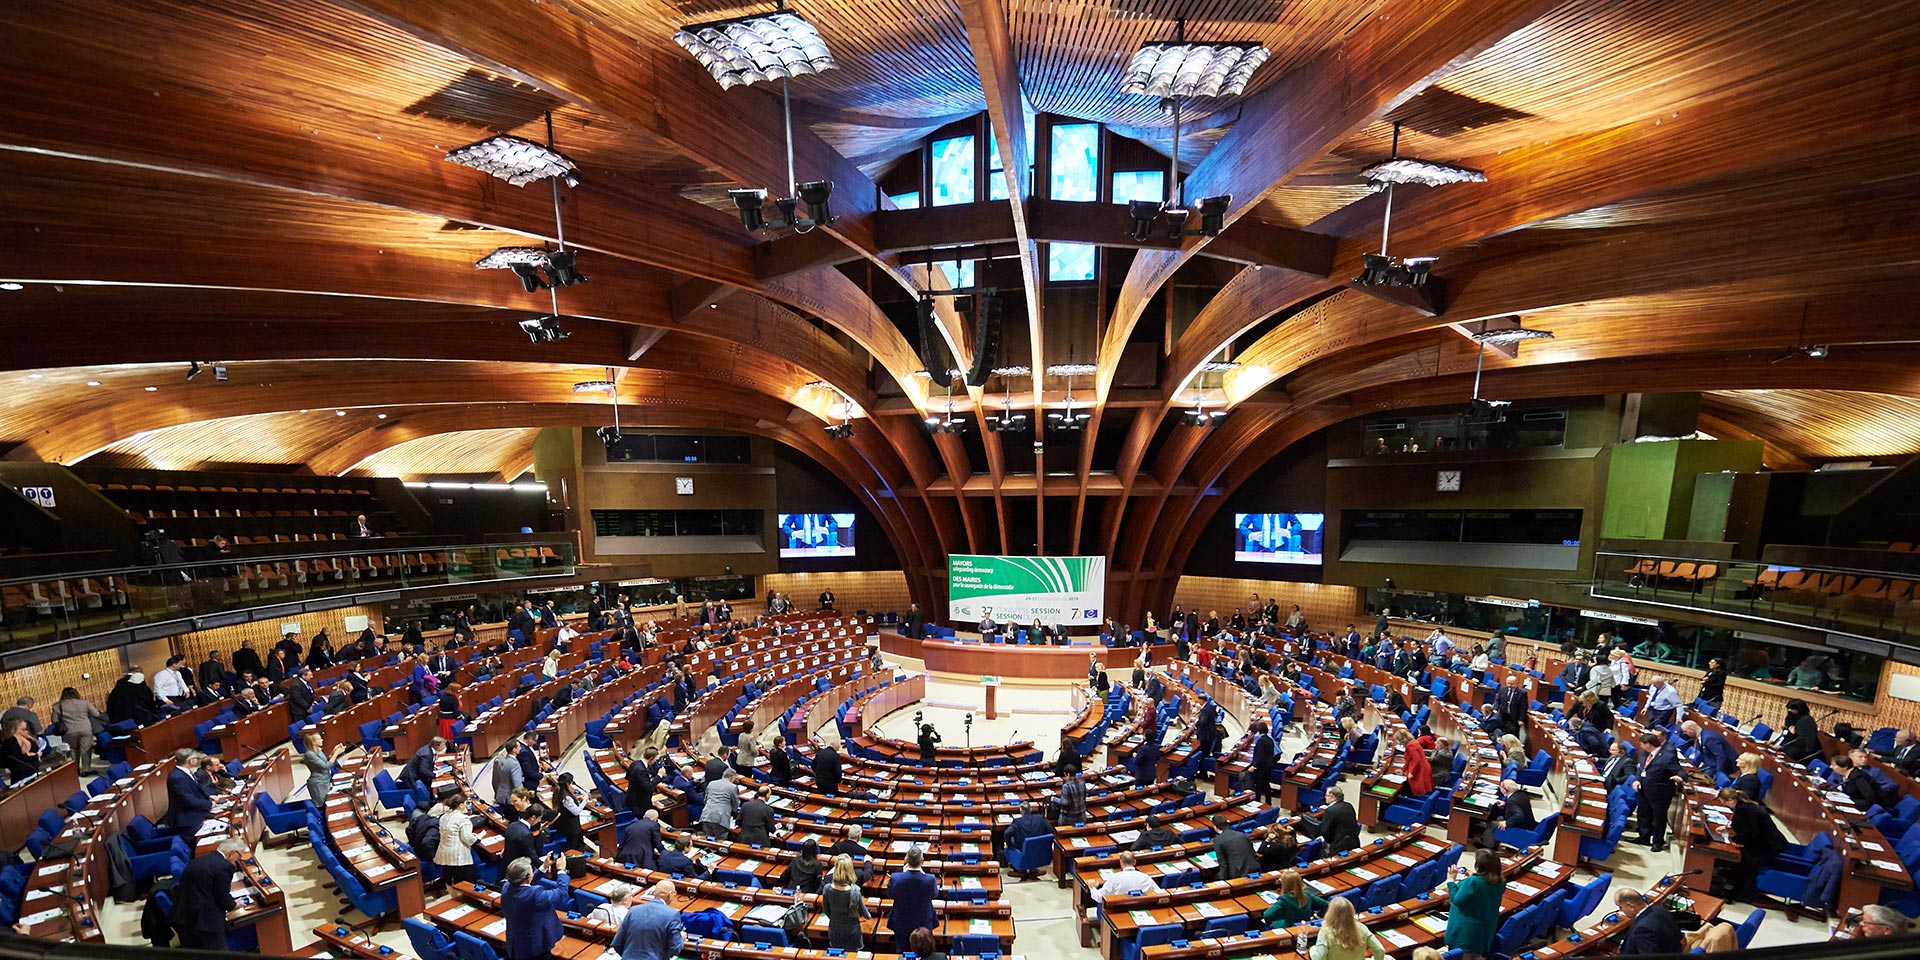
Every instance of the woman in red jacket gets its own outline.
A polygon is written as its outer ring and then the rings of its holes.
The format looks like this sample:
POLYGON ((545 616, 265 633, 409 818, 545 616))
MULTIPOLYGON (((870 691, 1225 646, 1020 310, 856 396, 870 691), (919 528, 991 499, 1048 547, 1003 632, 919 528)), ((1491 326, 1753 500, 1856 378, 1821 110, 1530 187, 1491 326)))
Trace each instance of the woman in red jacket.
POLYGON ((1403 755, 1403 772, 1407 779, 1407 787, 1410 796, 1423 796, 1434 791, 1432 769, 1421 741, 1426 738, 1414 739, 1406 729, 1395 730, 1394 738, 1403 755))

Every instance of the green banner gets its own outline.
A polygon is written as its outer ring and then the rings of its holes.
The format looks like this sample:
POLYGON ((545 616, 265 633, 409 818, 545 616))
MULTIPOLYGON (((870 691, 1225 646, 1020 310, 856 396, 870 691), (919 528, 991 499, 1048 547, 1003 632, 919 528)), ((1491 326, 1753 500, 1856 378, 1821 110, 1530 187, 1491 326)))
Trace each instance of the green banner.
POLYGON ((989 614, 1000 624, 1025 624, 1037 619, 1047 625, 1089 625, 1102 623, 1106 557, 1025 557, 949 555, 949 617, 956 622, 976 622, 989 614))

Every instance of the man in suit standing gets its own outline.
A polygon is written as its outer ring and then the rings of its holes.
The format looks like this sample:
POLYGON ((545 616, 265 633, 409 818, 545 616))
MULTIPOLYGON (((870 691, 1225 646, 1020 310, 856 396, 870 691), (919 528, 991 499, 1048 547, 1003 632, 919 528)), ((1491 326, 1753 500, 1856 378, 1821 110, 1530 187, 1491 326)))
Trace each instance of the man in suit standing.
POLYGON ((1495 698, 1495 712, 1503 732, 1512 734, 1525 743, 1527 738, 1527 728, 1526 719, 1530 709, 1530 698, 1522 687, 1518 674, 1510 673, 1495 698))
POLYGON ((935 877, 920 870, 924 857, 924 849, 916 844, 908 850, 905 857, 905 869, 890 875, 887 892, 892 902, 886 925, 894 935, 896 952, 905 953, 909 950, 908 938, 913 931, 922 927, 931 928, 935 925, 933 902, 938 893, 935 877))
POLYGON ((1224 816, 1216 814, 1212 821, 1215 832, 1212 844, 1217 860, 1219 880, 1226 881, 1242 878, 1259 871, 1258 857, 1250 838, 1244 833, 1232 828, 1224 816))
POLYGON ((189 844, 209 815, 212 805, 210 795, 195 773, 199 768, 201 755, 186 747, 175 752, 175 767, 167 774, 168 807, 165 820, 181 836, 188 839, 189 844))
POLYGON ((1272 775, 1275 762, 1275 742, 1269 731, 1267 723, 1263 720, 1253 723, 1254 736, 1251 754, 1251 789, 1256 798, 1267 803, 1272 803, 1272 775))
POLYGON ((816 751, 812 764, 812 771, 817 791, 829 795, 837 794, 841 780, 842 770, 841 759, 836 749, 816 740, 816 751))
POLYGON ((439 682, 440 687, 444 688, 452 684, 455 677, 456 663, 443 646, 429 658, 428 669, 436 678, 439 682))
POLYGON ((1342 854, 1358 847, 1360 842, 1360 829, 1354 807, 1345 800, 1343 790, 1337 786, 1327 791, 1328 804, 1323 808, 1320 819, 1321 837, 1325 840, 1328 852, 1335 855, 1342 854))
POLYGON ((911 605, 902 622, 902 634, 906 637, 916 639, 924 639, 925 631, 925 613, 921 611, 916 602, 911 605))
POLYGON ((1562 667, 1561 680, 1563 688, 1568 692, 1576 695, 1585 688, 1589 678, 1591 669, 1585 654, 1577 654, 1562 667))
POLYGON ((1639 738, 1645 758, 1634 783, 1640 794, 1638 817, 1639 840, 1656 853, 1665 851, 1665 840, 1669 810, 1681 780, 1681 769, 1678 756, 1672 744, 1663 742, 1661 735, 1647 730, 1639 738))
POLYGON ((717 781, 711 780, 706 784, 705 803, 699 819, 704 834, 711 839, 724 839, 730 835, 739 803, 739 788, 734 782, 734 773, 729 767, 717 781))
POLYGON ((1202 757, 1213 757, 1218 755, 1219 745, 1217 735, 1219 725, 1220 707, 1210 696, 1202 705, 1195 722, 1202 757))
POLYGON ((183 949, 225 951, 229 949, 227 919, 238 910, 231 893, 232 879, 238 863, 251 855, 247 842, 239 838, 230 838, 220 842, 214 851, 196 857, 184 868, 171 892, 172 912, 169 919, 183 949))
POLYGON ((626 772, 625 808, 639 817, 652 809, 652 799, 656 789, 658 780, 655 770, 657 761, 657 748, 648 747, 643 751, 636 748, 630 755, 635 758, 629 765, 626 772))
POLYGON ((291 718, 296 722, 304 722, 310 715, 315 699, 315 694, 311 683, 312 669, 302 665, 288 681, 285 692, 291 718))
POLYGON ((1143 786, 1156 783, 1158 779, 1157 767, 1161 756, 1161 749, 1158 730, 1150 723, 1143 735, 1143 742, 1133 755, 1134 776, 1136 784, 1143 786))
POLYGON ((496 806, 505 809, 510 809, 509 801, 513 792, 524 785, 524 777, 518 757, 521 748, 518 740, 510 740, 499 754, 495 755, 490 775, 490 779, 496 806))
POLYGON ((1654 955, 1677 954, 1683 951, 1682 933, 1671 913, 1663 905, 1648 902, 1647 898, 1638 891, 1631 888, 1622 888, 1615 892, 1615 903, 1621 913, 1632 918, 1620 949, 1620 955, 1654 955))
POLYGON ((684 945, 684 927, 680 910, 672 905, 678 894, 671 881, 663 880, 657 883, 626 912, 610 946, 621 960, 670 960, 678 956, 684 945))
POLYGON ((640 869, 655 870, 661 850, 662 835, 657 811, 649 809, 640 817, 625 827, 620 838, 618 853, 619 860, 640 869))
POLYGON ((741 842, 751 845, 769 846, 777 827, 777 815, 764 798, 764 791, 756 790, 740 807, 737 816, 741 842))
POLYGON ((999 629, 998 624, 992 616, 992 608, 988 607, 983 610, 978 626, 979 632, 984 640, 996 636, 999 629))
POLYGON ((510 863, 523 858, 531 861, 540 859, 545 841, 542 829, 544 825, 539 810, 534 809, 534 796, 530 790, 523 788, 515 791, 511 804, 521 815, 508 824, 504 832, 505 842, 502 859, 510 863))
POLYGON ((534 640, 539 621, 531 598, 523 601, 521 608, 516 610, 509 622, 509 632, 518 631, 526 642, 530 643, 534 640))
POLYGON ((830 856, 847 855, 854 864, 858 881, 863 884, 871 877, 873 869, 871 855, 863 842, 863 828, 857 823, 848 826, 845 836, 823 852, 830 856))
POLYGON ((1731 777, 1737 771, 1737 755, 1728 741, 1716 731, 1703 730, 1696 721, 1688 720, 1681 724, 1682 737, 1692 746, 1691 752, 1682 753, 1708 774, 1719 772, 1731 777))
POLYGON ((512 859, 504 872, 507 885, 501 894, 500 907, 505 922, 506 960, 551 960, 553 947, 563 938, 564 930, 555 911, 571 910, 569 878, 563 866, 549 857, 545 865, 555 874, 551 880, 536 876, 531 860, 527 858, 512 859))

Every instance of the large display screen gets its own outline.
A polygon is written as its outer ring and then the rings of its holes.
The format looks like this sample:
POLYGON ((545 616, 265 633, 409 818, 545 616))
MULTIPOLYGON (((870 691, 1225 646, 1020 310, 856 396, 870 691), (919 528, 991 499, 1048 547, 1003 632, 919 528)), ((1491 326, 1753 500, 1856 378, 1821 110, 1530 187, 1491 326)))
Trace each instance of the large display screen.
POLYGON ((855 555, 854 513, 824 514, 778 514, 779 557, 783 558, 846 557, 855 555))
POLYGON ((949 607, 951 620, 960 624, 976 623, 989 615, 1000 625, 1029 624, 1035 619, 1046 625, 1088 625, 1102 623, 1106 557, 1022 557, 953 555, 949 556, 949 607))
POLYGON ((1326 516, 1320 513, 1261 513, 1257 514, 1235 514, 1235 560, 1243 562, 1299 564, 1322 564, 1322 532, 1326 516))

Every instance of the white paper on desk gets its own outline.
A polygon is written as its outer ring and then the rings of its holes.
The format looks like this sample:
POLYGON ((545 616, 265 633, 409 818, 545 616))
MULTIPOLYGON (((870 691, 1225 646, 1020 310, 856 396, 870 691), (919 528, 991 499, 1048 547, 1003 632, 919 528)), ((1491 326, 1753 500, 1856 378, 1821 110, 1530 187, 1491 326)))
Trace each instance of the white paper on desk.
POLYGON ((41 911, 19 918, 19 924, 28 927, 66 916, 66 911, 63 907, 41 911))
POLYGON ((506 923, 505 919, 503 918, 482 928, 482 932, 490 936, 500 936, 504 934, 506 923))
POLYGON ((1219 907, 1211 902, 1205 901, 1200 901, 1195 904, 1196 911, 1204 917, 1211 919, 1222 916, 1223 914, 1219 907))
POLYGON ((1380 938, 1386 941, 1391 945, 1398 948, 1409 948, 1417 944, 1415 940, 1396 930, 1389 929, 1379 931, 1380 938))
POLYGON ((1876 843, 1865 841, 1861 841, 1861 846, 1870 851, 1877 852, 1884 852, 1885 848, 1881 845, 1876 843))
POLYGON ((778 925, 786 911, 787 907, 783 905, 769 903, 758 905, 747 911, 743 919, 760 924, 778 925))
POLYGON ((1123 844, 1130 844, 1139 838, 1142 831, 1131 829, 1116 832, 1110 835, 1116 843, 1123 844))
POLYGON ((459 920, 474 912, 475 908, 473 906, 464 904, 447 911, 440 915, 440 919, 451 922, 459 920))
POLYGON ((66 868, 66 864, 62 863, 58 863, 53 865, 40 868, 36 874, 40 876, 49 876, 63 872, 66 868))
POLYGON ((1509 889, 1530 897, 1536 895, 1540 892, 1539 889, 1527 884, 1515 881, 1508 884, 1509 889))
POLYGON ((980 878, 970 876, 962 878, 960 886, 961 889, 984 889, 980 878))
POLYGON ((195 837, 199 837, 228 832, 229 824, 223 819, 207 819, 197 831, 195 837))
POLYGON ((1079 848, 1086 848, 1091 845, 1087 837, 1074 837, 1069 840, 1070 847, 1079 848))

